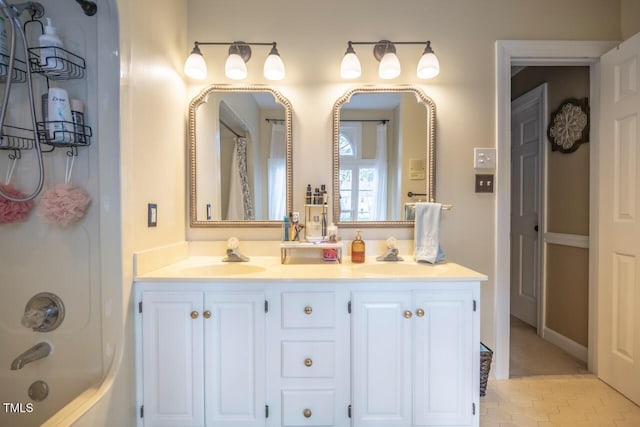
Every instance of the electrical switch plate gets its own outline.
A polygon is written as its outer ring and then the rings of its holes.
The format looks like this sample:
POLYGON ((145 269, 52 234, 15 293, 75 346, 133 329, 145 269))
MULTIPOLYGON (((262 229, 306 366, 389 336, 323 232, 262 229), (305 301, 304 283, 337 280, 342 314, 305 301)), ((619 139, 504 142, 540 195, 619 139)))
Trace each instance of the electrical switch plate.
POLYGON ((153 203, 154 204, 150 203, 148 205, 148 227, 156 227, 157 225, 157 204, 153 203))
POLYGON ((496 169, 496 148, 480 148, 476 147, 474 150, 474 169, 496 169))
POLYGON ((494 175, 490 174, 475 174, 475 193, 493 193, 494 183, 494 175))

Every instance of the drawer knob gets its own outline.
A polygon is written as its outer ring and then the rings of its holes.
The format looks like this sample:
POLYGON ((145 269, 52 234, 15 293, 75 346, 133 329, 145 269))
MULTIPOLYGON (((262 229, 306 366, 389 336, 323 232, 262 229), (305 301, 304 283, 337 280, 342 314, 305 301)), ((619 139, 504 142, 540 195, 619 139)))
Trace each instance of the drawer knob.
POLYGON ((422 309, 421 308, 417 309, 416 314, 419 317, 423 317, 425 313, 426 312, 422 309))
POLYGON ((204 310, 203 317, 207 319, 211 318, 212 313, 210 312, 212 311, 206 310, 205 312, 204 310))
POLYGON ((311 367, 313 363, 312 360, 313 359, 308 358, 306 359, 305 359, 304 363, 306 367, 311 367))
POLYGON ((404 313, 404 317, 408 319, 412 317, 412 312, 410 310, 406 310, 404 313))
POLYGON ((199 316, 199 312, 194 310, 190 313, 190 317, 193 319, 197 319, 199 316))
POLYGON ((312 411, 309 409, 304 409, 303 414, 305 418, 310 418, 312 415, 312 411))
POLYGON ((313 311, 311 306, 306 306, 304 309, 304 313, 308 315, 310 315, 312 312, 313 311))

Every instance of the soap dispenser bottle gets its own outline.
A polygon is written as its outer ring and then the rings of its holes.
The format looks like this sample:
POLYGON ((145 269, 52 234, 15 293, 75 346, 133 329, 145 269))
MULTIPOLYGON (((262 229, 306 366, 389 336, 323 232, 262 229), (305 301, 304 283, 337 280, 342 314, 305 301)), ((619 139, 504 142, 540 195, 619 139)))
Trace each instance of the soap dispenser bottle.
POLYGON ((52 26, 50 18, 46 18, 47 24, 44 28, 44 34, 38 37, 40 49, 40 65, 43 70, 64 70, 64 62, 63 58, 66 56, 62 50, 63 46, 62 42, 56 32, 56 28, 52 26))
POLYGON ((356 239, 352 241, 351 250, 351 259, 352 263, 365 263, 365 243, 361 237, 361 230, 357 230, 356 239))

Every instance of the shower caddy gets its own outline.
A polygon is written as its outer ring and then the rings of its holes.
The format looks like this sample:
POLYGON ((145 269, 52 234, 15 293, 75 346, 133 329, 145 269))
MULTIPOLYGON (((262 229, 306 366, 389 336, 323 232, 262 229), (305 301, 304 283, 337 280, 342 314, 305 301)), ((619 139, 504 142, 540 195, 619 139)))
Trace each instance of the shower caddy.
MULTIPOLYGON (((59 81, 83 78, 85 74, 86 64, 83 58, 61 47, 46 46, 28 47, 28 64, 21 60, 16 58, 10 79, 12 83, 25 83, 27 78, 26 66, 30 67, 31 73, 42 75, 46 78, 48 88, 50 80, 59 81), (54 52, 54 56, 47 56, 45 64, 41 64, 42 51, 54 52), (57 64, 53 68, 51 64, 57 64)), ((89 146, 92 135, 92 130, 90 126, 73 122, 59 121, 45 121, 42 116, 41 120, 36 122, 40 143, 50 147, 42 152, 51 152, 57 147, 66 148, 68 156, 73 157, 78 155, 78 147, 89 146), (57 130, 50 136, 49 128, 52 123, 61 123, 64 130, 57 130), (69 141, 71 142, 59 142, 55 140, 69 141)), ((0 149, 14 151, 8 156, 12 160, 21 159, 21 151, 33 149, 35 141, 34 130, 5 124, 2 130, 2 138, 0 142, 0 149)), ((0 83, 5 83, 8 78, 8 56, 0 53, 0 83)), ((31 19, 25 22, 23 28, 26 34, 29 24, 36 24, 40 26, 40 34, 44 33, 43 25, 36 13, 32 12, 31 19)))

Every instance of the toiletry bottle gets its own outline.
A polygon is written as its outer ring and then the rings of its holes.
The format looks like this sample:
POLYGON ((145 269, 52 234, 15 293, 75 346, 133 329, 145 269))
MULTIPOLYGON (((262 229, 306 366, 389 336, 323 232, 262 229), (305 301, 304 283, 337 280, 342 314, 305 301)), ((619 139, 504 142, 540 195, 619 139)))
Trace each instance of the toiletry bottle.
POLYGON ((361 237, 361 230, 357 230, 356 239, 352 241, 351 250, 351 259, 352 263, 365 263, 365 243, 361 237))
POLYGON ((86 144, 86 135, 84 126, 84 122, 83 105, 82 101, 75 99, 71 99, 71 116, 73 124, 74 142, 80 144, 86 144))
POLYGON ((318 205, 316 204, 321 204, 321 197, 319 188, 316 187, 314 193, 313 200, 313 204, 318 205))
POLYGON ((64 143, 68 143, 72 142, 73 127, 69 97, 66 90, 61 88, 50 87, 48 94, 48 112, 47 116, 50 138, 51 142, 64 143))
POLYGON ((63 45, 56 32, 56 28, 51 25, 51 19, 46 17, 47 24, 44 28, 44 34, 38 37, 40 49, 39 51, 40 59, 40 65, 43 70, 63 70, 64 66, 64 62, 63 58, 66 56, 62 50, 63 45))
POLYGON ((323 184, 321 186, 321 194, 322 204, 327 205, 328 201, 328 194, 326 190, 326 186, 323 184))
POLYGON ((311 184, 308 184, 306 190, 306 196, 305 203, 307 204, 311 204, 312 202, 312 191, 311 184))
POLYGON ((283 235, 282 239, 284 242, 288 242, 290 240, 289 236, 290 228, 289 222, 289 218, 288 216, 284 216, 283 223, 283 235))

